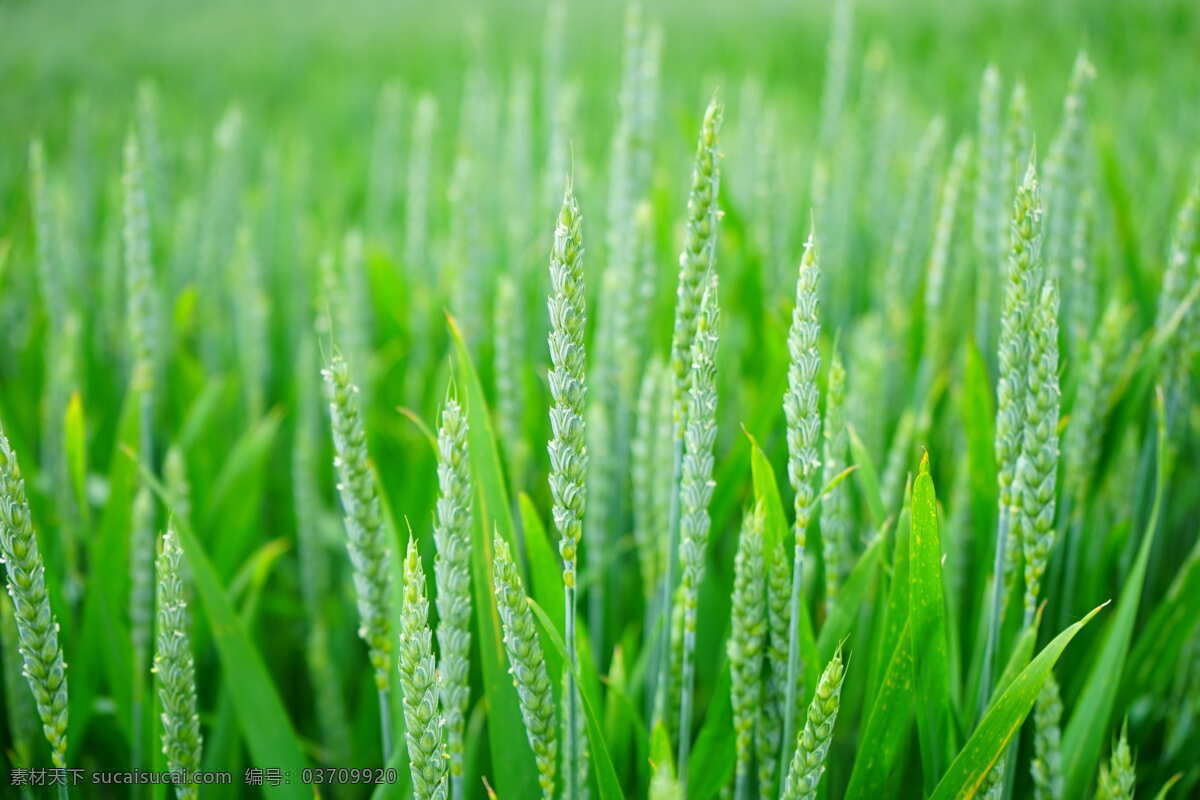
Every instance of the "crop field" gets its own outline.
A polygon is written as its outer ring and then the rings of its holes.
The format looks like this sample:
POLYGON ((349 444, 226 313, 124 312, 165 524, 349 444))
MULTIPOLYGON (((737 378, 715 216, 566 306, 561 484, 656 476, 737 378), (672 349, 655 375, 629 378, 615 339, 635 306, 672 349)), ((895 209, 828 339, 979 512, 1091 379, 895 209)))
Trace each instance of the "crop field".
POLYGON ((1150 799, 1200 797, 1200 7, 1192 1, 641 0, 382 3, 377 0, 79 4, 0 0, 0 574, 0 796, 18 798, 372 798, 541 800, 1150 799))

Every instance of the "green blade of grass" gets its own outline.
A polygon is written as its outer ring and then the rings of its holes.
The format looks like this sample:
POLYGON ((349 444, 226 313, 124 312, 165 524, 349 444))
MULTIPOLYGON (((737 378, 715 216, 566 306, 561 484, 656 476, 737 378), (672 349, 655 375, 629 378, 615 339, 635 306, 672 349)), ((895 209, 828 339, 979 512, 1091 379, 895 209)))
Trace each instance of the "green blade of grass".
POLYGON ((732 731, 731 678, 729 663, 724 661, 705 718, 705 722, 697 738, 688 767, 688 797, 692 800, 708 800, 718 794, 722 787, 727 785, 734 773, 736 755, 732 731))
POLYGON ((1161 390, 1158 395, 1156 482, 1153 507, 1134 564, 1123 585, 1112 624, 1107 631, 1063 735, 1062 744, 1065 796, 1082 796, 1095 773, 1114 710, 1142 592, 1151 547, 1158 527, 1165 487, 1168 456, 1163 397, 1161 390))
POLYGON ((914 641, 915 669, 916 717, 926 792, 933 788, 954 751, 949 679, 948 646, 936 497, 927 452, 922 459, 917 479, 913 487, 909 574, 911 634, 914 641))
POLYGON ((916 696, 913 690, 913 644, 909 625, 905 624, 889 659, 888 664, 858 743, 857 752, 845 796, 846 800, 867 800, 888 795, 888 780, 909 737, 912 725, 916 696))
POLYGON ((882 497, 877 468, 867 448, 851 424, 848 429, 851 451, 857 469, 856 476, 860 490, 866 502, 872 526, 879 529, 887 517, 882 497))
POLYGON ((975 795, 988 773, 999 760, 1032 708, 1037 696, 1062 652, 1078 632, 1108 603, 1094 609, 1083 618, 1063 631, 1048 644, 989 707, 979 724, 936 787, 929 800, 967 800, 975 795))

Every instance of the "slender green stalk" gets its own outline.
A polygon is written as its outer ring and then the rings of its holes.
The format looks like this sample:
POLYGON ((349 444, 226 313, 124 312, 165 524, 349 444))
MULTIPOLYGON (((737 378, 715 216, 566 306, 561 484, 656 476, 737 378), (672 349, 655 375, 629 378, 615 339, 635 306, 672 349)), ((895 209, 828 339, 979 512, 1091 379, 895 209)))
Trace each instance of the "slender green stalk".
POLYGON ((438 462, 437 469, 439 489, 434 535, 437 552, 435 561, 436 599, 439 620, 437 634, 440 650, 439 668, 442 709, 448 744, 451 798, 457 800, 463 797, 463 771, 465 716, 470 697, 469 668, 471 605, 470 588, 471 478, 467 442, 468 426, 466 416, 455 398, 449 396, 444 403, 438 435, 438 462))
POLYGON ((497 533, 494 537, 495 556, 493 578, 498 610, 502 623, 504 642, 528 740, 534 755, 544 800, 554 800, 555 764, 558 748, 556 732, 554 700, 542 650, 532 612, 527 604, 525 591, 518 569, 513 561, 507 542, 497 533))
POLYGON ((959 214, 959 200, 973 153, 973 141, 965 136, 956 143, 942 188, 941 199, 936 221, 926 277, 924 305, 925 327, 925 357, 932 361, 928 368, 940 367, 942 361, 954 348, 948 331, 952 321, 944 306, 948 292, 948 285, 953 279, 948 273, 951 261, 955 227, 959 214))
POLYGON ((794 753, 781 795, 781 800, 815 800, 826 765, 826 759, 832 738, 840 703, 840 698, 845 672, 840 648, 822 674, 808 712, 805 726, 796 743, 794 753))
POLYGON ((413 800, 446 800, 448 771, 441 711, 438 698, 438 675, 428 620, 429 605, 426 593, 426 581, 415 539, 409 538, 404 565, 404 575, 399 642, 399 672, 404 704, 405 730, 413 788, 413 800))
POLYGON ((810 232, 800 264, 796 285, 795 303, 788 338, 789 365, 788 384, 783 403, 787 424, 788 476, 794 492, 794 551, 789 608, 788 664, 785 688, 784 721, 781 763, 790 763, 792 749, 795 745, 796 716, 802 666, 799 649, 799 628, 800 610, 803 599, 803 568, 807 550, 807 534, 814 510, 816 495, 812 484, 820 466, 817 446, 821 425, 817 379, 820 362, 818 343, 820 324, 818 313, 818 288, 820 272, 816 259, 814 233, 810 232))
MULTIPOLYGON (((672 385, 674 446, 673 451, 672 484, 667 525, 668 553, 660 606, 662 629, 669 632, 671 623, 679 533, 680 501, 679 485, 682 476, 684 439, 686 427, 686 399, 689 386, 691 348, 706 275, 714 269, 717 226, 720 218, 718 203, 720 176, 717 140, 723 117, 723 108, 714 98, 707 106, 697 145, 689 196, 684 248, 680 256, 670 360, 672 385)), ((660 650, 659 674, 653 719, 663 720, 671 689, 672 649, 667 642, 660 650)))
POLYGON ((977 267, 975 278, 976 297, 975 326, 977 342, 982 352, 991 352, 991 335, 993 330, 995 279, 1004 260, 1003 228, 1004 216, 1003 198, 1007 191, 1004 180, 1002 140, 1000 126, 1001 77, 994 64, 989 64, 983 74, 979 96, 978 125, 978 151, 975 173, 975 190, 972 220, 973 245, 977 267))
POLYGON ((1035 165, 1031 159, 1014 201, 1011 235, 1011 250, 1007 269, 999 346, 1000 373, 997 389, 997 411, 995 442, 999 490, 999 514, 987 643, 980 686, 979 707, 981 714, 989 698, 1001 616, 1011 572, 1015 569, 1015 558, 1008 558, 1007 553, 1018 549, 1010 540, 1014 532, 1010 529, 1016 501, 1013 484, 1021 449, 1025 410, 1022 403, 1026 391, 1028 364, 1028 332, 1034 296, 1040 281, 1041 206, 1035 165))
POLYGON ((431 95, 427 93, 421 95, 416 104, 409 153, 406 191, 404 255, 406 272, 412 279, 421 281, 420 285, 426 285, 432 277, 428 254, 428 225, 430 173, 433 161, 432 155, 433 137, 437 119, 437 102, 431 95))
MULTIPOLYGON (((183 577, 183 554, 173 527, 170 522, 162 538, 157 561, 157 645, 154 660, 154 670, 162 712, 162 747, 170 770, 184 774, 190 774, 200 769, 202 744, 197 706, 194 660, 191 652, 189 628, 190 623, 183 577)), ((195 783, 180 783, 176 790, 178 800, 194 800, 199 796, 195 783)))
POLYGON ((153 496, 149 487, 142 485, 135 496, 130 519, 130 584, 129 611, 133 674, 131 759, 136 767, 141 765, 147 682, 147 671, 150 665, 150 645, 154 612, 155 573, 154 552, 154 534, 155 520, 153 496))
MULTIPOLYGON (((382 709, 386 708, 393 646, 388 604, 391 580, 390 555, 383 526, 378 491, 370 465, 357 388, 351 379, 349 366, 343 357, 335 354, 323 372, 328 395, 339 490, 343 508, 348 550, 354 571, 354 581, 360 621, 359 635, 367 645, 382 709)), ((390 715, 384 714, 381 719, 384 760, 390 756, 391 745, 387 727, 390 715)))
POLYGON ((839 133, 848 80, 853 18, 853 0, 838 0, 833 4, 831 30, 828 46, 820 115, 820 144, 826 153, 836 140, 839 133))
POLYGON ((7 589, 13 604, 24 674, 32 692, 45 735, 50 745, 53 764, 60 769, 66 766, 68 712, 66 667, 58 638, 58 624, 50 605, 45 583, 45 569, 33 527, 23 479, 14 453, 5 434, 0 429, 0 554, 8 577, 7 589))
POLYGON ((549 270, 552 288, 548 303, 551 328, 548 339, 552 367, 548 376, 552 402, 550 413, 552 436, 548 446, 551 465, 549 481, 553 502, 552 514, 559 537, 559 550, 563 563, 565 618, 565 644, 571 669, 563 670, 567 686, 564 694, 566 763, 564 769, 566 800, 579 799, 578 770, 580 747, 578 736, 576 692, 571 676, 578 663, 576 648, 575 618, 578 549, 586 506, 588 459, 584 413, 587 400, 585 369, 584 331, 586 326, 586 305, 583 264, 582 218, 572 184, 568 179, 555 230, 549 270))
MULTIPOLYGON (((840 484, 824 496, 821 520, 822 547, 825 575, 825 612, 827 618, 837 597, 842 573, 842 554, 846 548, 851 526, 848 487, 840 484)), ((827 379, 826 415, 823 433, 824 441, 822 483, 827 486, 847 467, 848 435, 846 419, 846 373, 840 356, 835 352, 832 357, 827 379)))
POLYGON ((715 483, 713 476, 717 401, 715 356, 719 335, 719 304, 717 275, 712 271, 705 289, 692 342, 688 405, 681 487, 680 553, 683 624, 682 677, 678 755, 677 764, 681 783, 686 793, 695 675, 695 651, 699 589, 704 576, 704 566, 711 524, 709 508, 715 483))
POLYGON ((748 800, 755 739, 755 723, 759 716, 762 702, 764 649, 767 632, 766 590, 763 550, 764 511, 760 505, 744 513, 735 562, 734 584, 731 605, 731 629, 727 650, 731 671, 731 698, 733 709, 736 759, 735 778, 735 800, 748 800))

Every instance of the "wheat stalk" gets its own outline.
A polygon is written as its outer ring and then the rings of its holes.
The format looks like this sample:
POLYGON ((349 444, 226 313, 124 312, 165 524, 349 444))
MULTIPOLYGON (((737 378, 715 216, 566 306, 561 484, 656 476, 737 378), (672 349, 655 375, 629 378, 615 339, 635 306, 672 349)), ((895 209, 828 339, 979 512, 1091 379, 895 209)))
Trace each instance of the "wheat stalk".
MULTIPOLYGON (((401 625, 399 635, 399 672, 403 698, 406 742, 408 749, 414 800, 446 800, 448 771, 442 715, 439 706, 439 682, 428 619, 429 606, 426 594, 426 580, 415 540, 410 538, 403 566, 404 581, 401 609, 401 625)), ((387 709, 386 703, 381 703, 381 709, 387 709)))
MULTIPOLYGON (((673 407, 673 423, 672 486, 666 532, 668 541, 667 560, 660 604, 660 619, 669 626, 673 624, 673 607, 680 515, 680 483, 683 465, 683 449, 686 426, 686 401, 689 385, 691 348, 706 275, 714 268, 717 226, 720 218, 718 199, 720 176, 717 140, 723 116, 723 108, 714 98, 707 106, 697 144, 689 196, 684 246, 680 256, 670 355, 673 407)), ((669 643, 661 649, 654 713, 655 720, 663 719, 670 693, 674 649, 669 643)))
POLYGON ((7 589, 13 604, 24 675, 32 691, 45 736, 50 745, 52 761, 59 769, 66 766, 68 708, 66 668, 58 638, 58 624, 50 605, 45 583, 45 570, 32 523, 24 482, 14 453, 5 434, 0 429, 0 554, 7 572, 7 589))
MULTIPOLYGON (((851 526, 848 487, 838 485, 831 490, 822 498, 821 529, 822 550, 825 574, 825 609, 827 618, 837 596, 842 573, 841 553, 846 548, 851 526)), ((827 380, 822 483, 827 486, 845 469, 849 445, 846 418, 846 373, 840 356, 835 352, 831 359, 827 380)))
POLYGON ((1014 517, 1025 565, 1025 625, 1031 624, 1035 613, 1042 579, 1053 543, 1056 502, 1056 477, 1059 459, 1058 430, 1059 413, 1058 352, 1058 292, 1055 283, 1048 281, 1042 290, 1030 322, 1030 339, 1021 455, 1014 478, 1014 495, 1018 497, 1019 509, 1014 517))
POLYGON ((559 549, 563 565, 567 660, 572 669, 563 670, 568 689, 564 695, 566 734, 564 738, 566 764, 564 768, 566 800, 579 799, 578 769, 581 749, 578 736, 576 695, 570 674, 577 666, 575 623, 578 548, 586 505, 588 462, 584 413, 587 397, 583 335, 586 325, 586 305, 583 266, 582 218, 572 185, 568 179, 556 226, 550 264, 552 291, 548 301, 551 328, 548 339, 552 368, 549 374, 549 385, 553 404, 550 411, 552 437, 548 447, 551 464, 549 480, 553 503, 552 514, 559 537, 559 549))
POLYGON ((493 582, 503 630, 504 643, 519 701, 527 738, 533 751, 543 796, 547 800, 554 799, 555 763, 558 751, 554 700, 542 650, 532 612, 527 604, 524 587, 506 541, 497 533, 494 538, 493 582))
POLYGON ((681 487, 680 552, 683 628, 682 671, 678 768, 681 782, 686 792, 694 682, 697 608, 711 524, 709 508, 715 483, 713 476, 717 402, 715 358, 719 334, 719 304, 717 275, 711 272, 703 296, 692 341, 689 395, 681 487))
POLYGON ((443 407, 438 435, 438 459, 437 470, 439 490, 434 529, 434 539, 437 550, 435 561, 436 598, 438 615, 437 637, 440 648, 440 686, 444 723, 447 731, 451 792, 453 798, 462 798, 465 715, 470 696, 469 665, 471 604, 470 586, 471 481, 467 442, 468 424, 464 412, 454 397, 447 397, 443 407))
POLYGON ((1031 159, 1014 201, 1011 235, 1011 250, 1005 278, 1005 289, 999 345, 999 371, 995 441, 999 491, 999 509, 988 638, 985 651, 979 702, 981 713, 990 695, 993 661, 995 656, 999 625, 1010 574, 1015 570, 1015 558, 1019 544, 1011 541, 1014 532, 1010 530, 1014 503, 1013 480, 1020 453, 1024 420, 1023 400, 1026 387, 1029 318, 1036 289, 1040 282, 1041 205, 1035 165, 1031 159))
POLYGON ((1109 763, 1101 765, 1097 781, 1096 800, 1133 800, 1136 774, 1133 758, 1128 745, 1125 726, 1114 746, 1109 763))
POLYGON ((1061 757, 1061 720, 1063 709, 1057 681, 1050 675, 1039 694, 1036 705, 1034 720, 1035 724, 1034 755, 1030 765, 1034 786, 1034 800, 1060 800, 1063 792, 1063 779, 1061 757))
POLYGON ((756 731, 755 724, 759 716, 762 701, 764 648, 767 632, 766 591, 763 552, 764 511, 760 505, 744 513, 735 561, 734 583, 731 604, 731 631, 727 646, 731 675, 731 701, 733 709, 736 761, 735 778, 735 800, 747 800, 749 792, 756 731))
POLYGON ((785 690, 782 763, 789 763, 795 735, 795 718, 801 670, 799 647, 799 621, 803 590, 803 566, 807 551, 807 534, 814 506, 815 494, 812 482, 820 467, 817 443, 820 432, 819 396, 816 380, 820 359, 817 343, 820 330, 818 311, 818 288, 820 272, 816 259, 814 233, 810 232, 801 260, 796 285, 795 303, 787 341, 789 355, 788 384, 783 403, 787 425, 788 477, 794 492, 794 550, 789 607, 788 663, 785 690))
MULTIPOLYGON (((157 643, 153 669, 162 706, 162 747, 171 771, 187 775, 200 769, 202 744, 197 706, 195 672, 189 633, 190 623, 183 577, 183 553, 170 522, 161 542, 157 562, 157 643)), ((176 785, 179 800, 194 800, 199 796, 196 786, 190 782, 176 785)))
POLYGON ((840 648, 822 673, 809 708, 805 726, 796 743, 794 752, 780 800, 813 800, 816 796, 826 765, 826 759, 832 738, 840 703, 840 696, 845 673, 840 648))
POLYGON ((390 754, 390 715, 386 713, 391 659, 393 648, 390 617, 387 612, 391 581, 390 558, 381 513, 377 487, 370 466, 357 386, 351 380, 349 367, 342 355, 334 354, 323 372, 328 396, 340 496, 343 508, 348 550, 353 568, 357 603, 360 620, 359 635, 368 646, 376 687, 380 698, 382 742, 385 760, 390 754))
POLYGON ((978 130, 978 145, 975 176, 975 191, 972 218, 973 243, 977 267, 974 278, 976 287, 976 333, 978 344, 983 352, 989 352, 994 314, 994 294, 996 267, 1004 261, 1003 230, 1003 197, 1007 190, 1004 180, 1002 140, 1000 126, 1001 77, 994 64, 989 64, 983 74, 979 93, 978 130))

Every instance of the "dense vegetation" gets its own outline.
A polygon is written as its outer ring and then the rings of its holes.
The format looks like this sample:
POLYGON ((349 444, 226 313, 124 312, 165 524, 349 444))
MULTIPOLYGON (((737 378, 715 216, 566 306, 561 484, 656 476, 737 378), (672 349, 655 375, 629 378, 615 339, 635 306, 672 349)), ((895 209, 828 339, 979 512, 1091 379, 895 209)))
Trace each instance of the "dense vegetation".
MULTIPOLYGON (((50 789, 13 784, 21 768, 231 770, 232 786, 179 787, 179 796, 312 796, 432 798, 549 798, 1186 797, 1200 791, 1200 276, 1199 14, 1189 2, 828 3, 470 4, 394 8, 369 2, 66 5, 0 1, 0 546, 9 593, 0 596, 6 790, 36 797, 50 789), (246 787, 247 768, 284 770, 278 785, 246 787), (394 767, 396 782, 374 787, 380 775, 311 769, 394 767)), ((87 784, 68 793, 107 798, 118 789, 87 784)))

